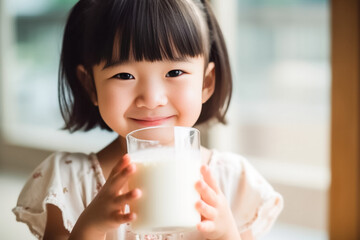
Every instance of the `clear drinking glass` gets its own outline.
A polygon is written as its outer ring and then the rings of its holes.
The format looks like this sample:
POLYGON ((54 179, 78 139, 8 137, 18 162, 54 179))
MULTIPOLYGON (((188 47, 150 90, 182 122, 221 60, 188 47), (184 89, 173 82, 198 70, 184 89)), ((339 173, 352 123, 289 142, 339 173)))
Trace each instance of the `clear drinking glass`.
POLYGON ((200 144, 200 133, 196 128, 182 127, 162 127, 152 127, 140 129, 132 132, 126 136, 128 152, 132 161, 137 166, 135 174, 129 178, 129 189, 139 188, 142 192, 142 197, 130 204, 131 211, 137 213, 137 218, 131 224, 132 231, 138 234, 159 234, 183 232, 193 230, 200 221, 200 216, 195 207, 195 203, 200 197, 195 188, 195 182, 200 179, 200 167, 201 163, 200 144))

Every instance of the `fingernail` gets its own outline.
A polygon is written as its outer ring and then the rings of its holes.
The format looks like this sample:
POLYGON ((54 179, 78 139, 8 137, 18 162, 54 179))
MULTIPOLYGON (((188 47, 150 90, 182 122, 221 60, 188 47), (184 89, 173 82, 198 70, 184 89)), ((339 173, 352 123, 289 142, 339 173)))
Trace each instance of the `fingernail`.
POLYGON ((133 169, 133 167, 131 163, 130 165, 126 167, 126 173, 130 173, 133 169))
POLYGON ((137 188, 133 190, 133 194, 131 194, 135 197, 141 197, 142 193, 143 192, 139 189, 137 188))
POLYGON ((130 159, 129 155, 128 154, 124 154, 126 155, 123 155, 123 160, 125 161, 129 161, 130 159))
POLYGON ((129 218, 131 221, 135 219, 136 219, 136 214, 134 213, 130 213, 129 218))
POLYGON ((132 171, 135 171, 136 169, 136 165, 132 163, 130 164, 132 171))

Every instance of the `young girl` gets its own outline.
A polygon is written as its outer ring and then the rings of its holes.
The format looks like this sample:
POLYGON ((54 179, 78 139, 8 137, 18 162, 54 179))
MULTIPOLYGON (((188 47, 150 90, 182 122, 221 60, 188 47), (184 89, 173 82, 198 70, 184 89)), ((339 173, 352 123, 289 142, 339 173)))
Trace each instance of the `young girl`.
MULTIPOLYGON (((118 138, 97 153, 90 154, 59 152, 53 154, 36 168, 20 194, 17 205, 13 210, 18 220, 27 223, 30 229, 37 237, 45 239, 136 239, 136 235, 130 231, 128 224, 136 218, 136 214, 124 206, 141 198, 141 189, 127 189, 127 178, 137 170, 126 153, 125 136, 133 130, 150 126, 192 126, 214 120, 224 123, 224 118, 230 100, 232 85, 231 73, 227 52, 221 32, 207 0, 80 0, 71 11, 64 34, 59 82, 60 107, 65 121, 65 128, 73 132, 79 130, 89 130, 97 126, 118 133, 118 138)), ((202 179, 194 185, 201 197, 195 206, 201 217, 196 230, 178 235, 183 239, 195 239, 250 240, 262 235, 271 227, 283 207, 282 197, 273 189, 245 159, 235 154, 202 148, 202 179)), ((176 235, 167 235, 161 239, 175 239, 176 235)), ((145 239, 159 239, 150 235, 145 239)))

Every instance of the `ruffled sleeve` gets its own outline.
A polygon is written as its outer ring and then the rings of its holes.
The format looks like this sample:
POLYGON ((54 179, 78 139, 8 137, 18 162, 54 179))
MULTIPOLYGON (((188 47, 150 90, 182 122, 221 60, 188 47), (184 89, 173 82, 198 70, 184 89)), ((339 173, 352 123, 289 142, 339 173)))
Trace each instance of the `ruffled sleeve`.
POLYGON ((263 235, 271 228, 283 208, 283 199, 281 195, 275 191, 272 187, 249 163, 246 159, 238 155, 231 153, 220 153, 215 151, 209 166, 217 179, 221 189, 228 200, 240 233, 250 229, 255 238, 261 237, 263 235))
POLYGON ((59 152, 51 155, 36 168, 31 175, 20 193, 17 204, 13 211, 16 216, 16 220, 26 223, 33 234, 39 238, 42 238, 44 233, 47 215, 46 210, 46 205, 51 204, 61 209, 64 227, 70 232, 82 212, 94 197, 99 187, 99 183, 96 178, 98 168, 89 160, 89 155, 59 152))

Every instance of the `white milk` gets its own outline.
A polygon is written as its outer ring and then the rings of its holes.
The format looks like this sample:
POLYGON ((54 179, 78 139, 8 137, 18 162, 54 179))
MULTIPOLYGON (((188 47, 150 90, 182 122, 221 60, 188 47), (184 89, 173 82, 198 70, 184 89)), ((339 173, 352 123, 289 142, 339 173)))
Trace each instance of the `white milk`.
POLYGON ((200 170, 201 158, 200 151, 192 150, 183 150, 175 154, 175 148, 163 147, 143 150, 130 154, 131 161, 136 164, 137 169, 135 173, 129 180, 129 189, 140 188, 142 191, 142 197, 130 205, 131 211, 137 213, 137 219, 131 223, 132 230, 137 233, 167 233, 185 231, 194 229, 196 224, 200 222, 200 216, 195 207, 195 202, 201 198, 195 189, 195 182, 200 179, 200 170))

